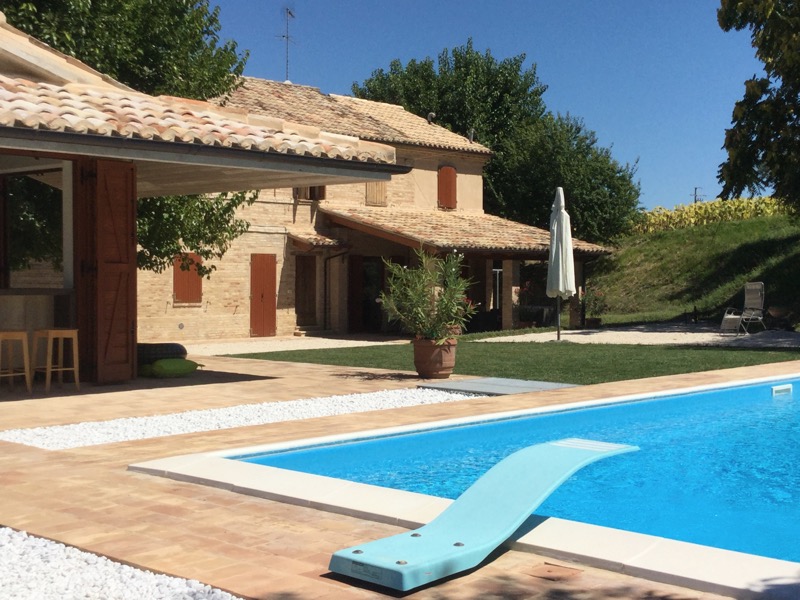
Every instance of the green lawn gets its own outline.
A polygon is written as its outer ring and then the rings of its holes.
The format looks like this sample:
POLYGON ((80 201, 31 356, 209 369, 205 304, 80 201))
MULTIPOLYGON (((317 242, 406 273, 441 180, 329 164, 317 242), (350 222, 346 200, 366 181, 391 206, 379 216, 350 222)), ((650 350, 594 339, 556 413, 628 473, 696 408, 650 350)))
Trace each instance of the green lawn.
MULTIPOLYGON (((580 344, 565 342, 533 343, 480 343, 461 340, 457 348, 456 374, 499 377, 579 384, 588 384, 737 367, 800 359, 800 350, 761 350, 701 347, 580 344)), ((411 345, 388 345, 318 350, 303 350, 236 355, 248 358, 409 371, 414 371, 411 345)))

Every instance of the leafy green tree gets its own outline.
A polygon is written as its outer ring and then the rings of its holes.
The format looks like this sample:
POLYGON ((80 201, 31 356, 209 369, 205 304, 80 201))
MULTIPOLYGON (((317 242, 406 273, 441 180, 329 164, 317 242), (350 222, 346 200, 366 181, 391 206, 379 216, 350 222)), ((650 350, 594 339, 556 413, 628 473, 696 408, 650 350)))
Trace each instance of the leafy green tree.
MULTIPOLYGON (((247 59, 247 53, 239 54, 235 41, 220 42, 219 6, 210 10, 208 0, 3 0, 2 9, 11 24, 62 52, 78 59, 138 91, 155 95, 171 95, 203 100, 224 94, 235 86, 247 59)), ((140 200, 138 208, 139 267, 159 272, 172 263, 174 256, 194 252, 206 259, 221 257, 235 238, 247 229, 247 223, 235 217, 237 207, 253 202, 253 193, 235 193, 209 198, 197 196, 177 196, 140 200)), ((25 264, 29 258, 41 259, 45 256, 58 265, 61 249, 48 246, 44 235, 29 237, 19 227, 29 228, 37 221, 42 227, 54 219, 46 210, 54 205, 52 201, 38 203, 38 212, 29 213, 25 222, 15 219, 14 238, 30 240, 28 256, 16 257, 15 264, 25 264)), ((203 266, 199 270, 200 275, 209 275, 213 267, 203 266)), ((26 195, 18 190, 12 203, 26 195)), ((49 196, 57 197, 58 192, 51 190, 49 196)))
POLYGON ((639 185, 633 181, 635 166, 617 164, 608 149, 598 147, 596 136, 580 120, 549 114, 542 97, 547 87, 538 80, 535 65, 524 69, 525 54, 497 61, 488 50, 482 54, 475 50, 471 38, 466 45, 441 52, 436 63, 430 58, 409 61, 405 67, 397 60, 391 61, 388 72, 378 68, 363 84, 353 83, 352 90, 356 97, 399 104, 423 118, 433 111, 437 123, 461 135, 470 136, 492 149, 494 154, 484 173, 484 199, 487 212, 546 228, 556 187, 563 186, 568 197, 575 235, 590 241, 606 241, 627 230, 638 209, 639 185))
POLYGON ((621 164, 613 158, 609 149, 598 145, 596 134, 579 118, 548 113, 533 125, 523 138, 522 159, 514 164, 510 174, 518 193, 509 216, 515 219, 542 225, 548 224, 556 187, 564 187, 574 234, 587 241, 606 242, 629 230, 638 214, 640 186, 634 180, 637 165, 621 164))
POLYGON ((735 104, 732 116, 732 127, 726 131, 724 146, 728 158, 719 166, 719 180, 723 187, 721 196, 727 198, 736 197, 746 192, 754 196, 772 187, 775 196, 800 209, 800 206, 800 74, 800 3, 794 0, 722 0, 718 13, 719 24, 724 31, 749 29, 757 58, 763 62, 765 73, 763 77, 755 76, 745 82, 744 97, 735 104))
POLYGON ((11 270, 20 270, 29 267, 32 261, 52 262, 56 267, 61 267, 61 236, 51 232, 60 232, 62 220, 62 205, 60 192, 39 181, 25 177, 6 177, 3 191, 8 199, 9 220, 13 225, 11 233, 12 240, 26 240, 26 244, 10 243, 8 250, 8 264, 11 270))
POLYGON ((235 41, 220 42, 219 6, 210 9, 208 0, 3 0, 2 9, 9 23, 66 54, 73 56, 104 73, 141 92, 157 95, 164 94, 203 100, 221 95, 230 90, 243 72, 248 53, 239 54, 235 41))

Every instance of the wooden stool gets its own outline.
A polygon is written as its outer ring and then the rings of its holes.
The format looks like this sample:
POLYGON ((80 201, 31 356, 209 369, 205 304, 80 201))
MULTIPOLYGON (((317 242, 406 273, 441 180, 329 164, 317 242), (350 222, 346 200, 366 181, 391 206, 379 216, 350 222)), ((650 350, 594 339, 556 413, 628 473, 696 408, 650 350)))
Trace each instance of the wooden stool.
POLYGON ((13 391, 14 377, 24 376, 28 393, 32 393, 32 375, 28 345, 28 335, 27 331, 0 331, 0 378, 9 377, 10 386, 13 391), (23 368, 20 369, 14 366, 14 346, 13 342, 19 342, 22 355, 22 360, 23 368), (3 352, 3 342, 7 342, 6 348, 7 366, 4 368, 2 364, 3 352))
POLYGON ((80 391, 79 380, 79 362, 78 339, 78 330, 54 328, 34 331, 33 348, 34 356, 38 358, 40 341, 46 341, 45 364, 34 368, 35 371, 45 371, 45 392, 49 392, 52 374, 54 371, 58 373, 59 385, 63 385, 63 371, 73 371, 76 389, 80 391), (64 366, 64 339, 72 340, 72 366, 64 366), (53 351, 54 341, 57 342, 57 363, 53 365, 53 351))

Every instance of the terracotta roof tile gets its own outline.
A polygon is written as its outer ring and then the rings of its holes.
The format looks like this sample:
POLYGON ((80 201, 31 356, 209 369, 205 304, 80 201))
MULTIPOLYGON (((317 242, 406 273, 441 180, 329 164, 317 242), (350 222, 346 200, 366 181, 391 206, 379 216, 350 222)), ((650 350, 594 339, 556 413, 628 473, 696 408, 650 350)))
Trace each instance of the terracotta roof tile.
POLYGON ((488 148, 411 113, 401 106, 338 95, 326 95, 317 88, 248 77, 244 77, 241 86, 227 96, 213 100, 227 107, 243 108, 254 113, 261 113, 293 121, 313 124, 325 130, 383 143, 412 145, 439 149, 456 150, 486 155, 492 154, 488 148))
POLYGON ((252 118, 239 111, 233 112, 205 102, 168 97, 155 97, 122 89, 74 84, 63 86, 34 82, 0 75, 0 127, 70 132, 82 134, 237 148, 248 150, 368 162, 395 163, 394 150, 388 146, 328 133, 317 128, 277 119, 252 118))
MULTIPOLYGON (((414 241, 425 246, 432 246, 442 250, 455 249, 462 251, 501 251, 538 254, 547 254, 549 250, 549 231, 508 220, 495 216, 476 212, 429 210, 413 210, 382 208, 340 208, 321 205, 321 212, 332 217, 338 222, 351 222, 414 241)), ((593 255, 606 254, 607 250, 600 246, 573 238, 573 248, 576 254, 593 255)))
POLYGON ((309 228, 295 227, 287 228, 289 237, 299 241, 312 247, 338 248, 347 245, 341 240, 337 239, 328 233, 309 228))

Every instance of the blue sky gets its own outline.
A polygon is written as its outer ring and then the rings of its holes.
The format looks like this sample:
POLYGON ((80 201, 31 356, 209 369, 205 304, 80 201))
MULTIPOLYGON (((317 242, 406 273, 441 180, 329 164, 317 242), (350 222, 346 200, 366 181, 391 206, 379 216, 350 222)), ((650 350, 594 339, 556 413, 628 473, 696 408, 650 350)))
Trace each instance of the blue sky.
POLYGON ((443 49, 461 46, 471 37, 477 51, 489 50, 497 60, 525 53, 527 67, 535 62, 539 79, 549 87, 543 98, 549 110, 583 118, 587 126, 597 133, 600 145, 612 148, 613 156, 622 163, 638 162, 637 178, 642 186, 641 204, 646 208, 692 203, 695 187, 700 198, 710 201, 720 192, 715 173, 725 156, 721 148, 735 101, 742 97, 744 80, 762 71, 746 32, 722 32, 716 21, 717 0, 406 0, 402 2, 371 0, 211 0, 221 8, 222 38, 236 40, 241 49, 251 50, 245 75, 283 81, 286 77, 285 8, 290 8, 296 17, 289 21, 289 78, 292 82, 317 87, 326 93, 349 94, 353 82, 363 82, 376 68, 388 68, 391 59, 436 58, 443 49))

